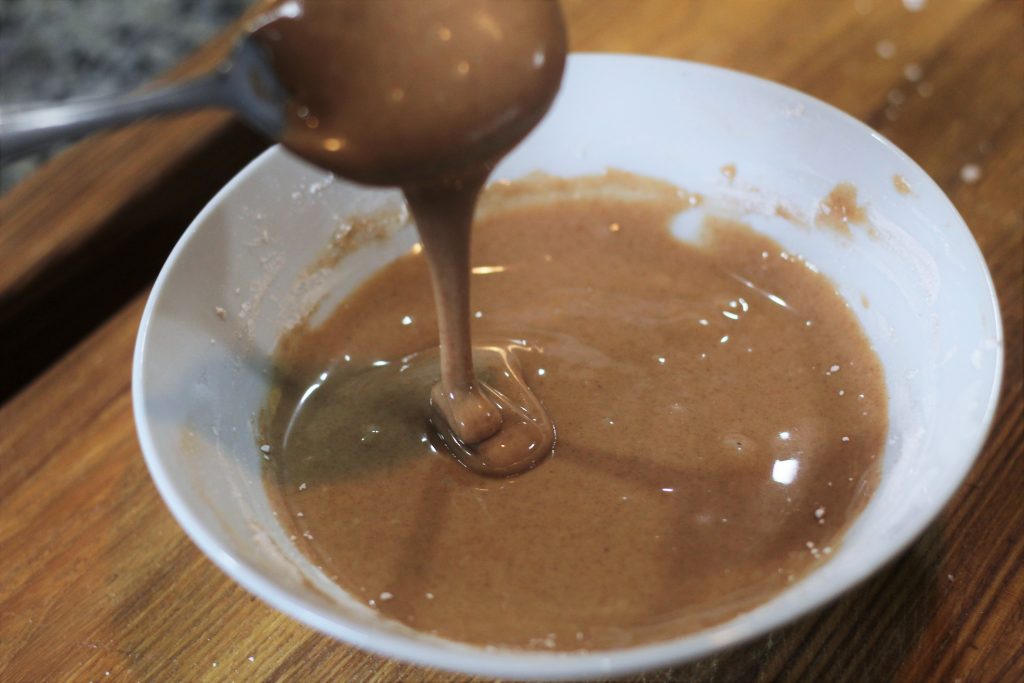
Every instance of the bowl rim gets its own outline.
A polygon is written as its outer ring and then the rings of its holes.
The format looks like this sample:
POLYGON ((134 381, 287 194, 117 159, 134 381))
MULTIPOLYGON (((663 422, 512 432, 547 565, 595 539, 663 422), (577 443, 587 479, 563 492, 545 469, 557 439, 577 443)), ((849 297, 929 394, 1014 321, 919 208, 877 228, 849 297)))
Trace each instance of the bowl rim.
POLYGON ((134 350, 131 385, 133 414, 141 450, 154 484, 176 521, 200 550, 232 579, 273 608, 324 634, 371 652, 407 662, 468 674, 538 680, 560 680, 599 676, 617 676, 666 667, 702 657, 759 637, 831 602, 878 571, 904 551, 931 524, 961 486, 989 437, 999 401, 1004 371, 1004 336, 999 304, 991 275, 977 242, 956 207, 930 176, 897 146, 865 124, 828 103, 784 85, 730 69, 678 59, 631 54, 572 53, 569 63, 609 61, 632 64, 641 69, 659 65, 746 81, 761 88, 776 89, 795 101, 854 125, 918 171, 935 187, 953 220, 949 230, 965 230, 973 249, 968 257, 983 274, 993 314, 996 345, 990 391, 978 436, 965 452, 959 471, 948 475, 921 505, 921 511, 897 534, 889 538, 885 548, 820 592, 796 604, 780 605, 770 613, 744 614, 716 626, 670 640, 612 650, 572 652, 524 652, 486 649, 447 641, 444 647, 393 632, 369 631, 325 612, 311 602, 279 587, 275 581, 230 553, 204 527, 175 486, 151 432, 146 411, 146 368, 152 321, 172 270, 189 242, 215 211, 229 202, 233 192, 285 151, 278 144, 270 147, 236 174, 207 204, 182 235, 168 257, 152 287, 139 326, 134 350), (754 618, 735 624, 749 614, 754 618))

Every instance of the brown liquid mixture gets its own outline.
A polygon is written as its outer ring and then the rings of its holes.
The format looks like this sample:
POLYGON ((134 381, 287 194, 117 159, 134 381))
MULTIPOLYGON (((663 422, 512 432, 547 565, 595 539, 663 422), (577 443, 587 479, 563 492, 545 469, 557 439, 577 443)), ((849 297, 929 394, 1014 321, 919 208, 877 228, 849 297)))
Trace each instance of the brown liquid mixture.
POLYGON ((535 126, 547 111, 560 85, 566 53, 565 27, 555 0, 294 0, 276 1, 253 27, 253 35, 270 50, 275 71, 291 96, 283 144, 305 159, 357 182, 402 187, 417 224, 430 270, 440 329, 441 377, 429 396, 434 424, 449 448, 466 466, 484 474, 503 475, 529 469, 550 452, 555 430, 526 385, 518 384, 512 392, 528 399, 521 406, 476 376, 469 327, 469 231, 478 193, 493 165, 535 126))
POLYGON ((491 188, 474 229, 472 319, 479 373, 512 403, 527 401, 515 392, 517 374, 526 380, 558 427, 554 455, 533 471, 507 479, 479 477, 448 458, 428 424, 428 396, 440 373, 436 349, 438 330, 424 257, 411 252, 383 269, 351 295, 319 328, 297 327, 280 341, 276 377, 263 417, 264 436, 272 451, 264 473, 267 489, 303 551, 343 588, 384 615, 447 638, 484 645, 562 650, 610 648, 670 638, 728 619, 772 597, 828 557, 875 488, 888 423, 883 372, 856 319, 828 280, 768 239, 730 221, 709 219, 701 245, 678 242, 666 228, 673 216, 691 204, 675 187, 615 173, 602 179, 525 181, 491 188))

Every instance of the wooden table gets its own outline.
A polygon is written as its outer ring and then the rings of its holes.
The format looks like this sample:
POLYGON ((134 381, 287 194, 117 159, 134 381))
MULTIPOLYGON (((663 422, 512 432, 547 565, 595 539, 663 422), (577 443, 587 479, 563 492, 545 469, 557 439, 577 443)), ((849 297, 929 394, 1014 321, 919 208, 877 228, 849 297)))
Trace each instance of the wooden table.
MULTIPOLYGON (((129 376, 133 343, 148 284, 169 246, 206 199, 264 144, 221 113, 202 113, 171 121, 151 122, 82 142, 0 200, 0 395, 7 398, 0 411, 0 681, 368 680, 464 680, 372 656, 335 642, 269 609, 238 587, 201 555, 170 517, 145 471, 132 424, 129 376)), ((916 159, 948 193, 975 233, 999 291, 1006 332, 1006 377, 995 426, 974 470, 943 514, 904 556, 837 603, 730 653, 636 680, 1024 681, 1024 384, 1022 362, 1024 287, 1024 26, 1021 3, 1010 0, 931 0, 915 13, 893 0, 565 0, 574 49, 650 53, 708 62, 757 74, 809 92, 877 128, 916 159)), ((225 48, 221 39, 181 68, 181 74, 206 68, 225 48)))

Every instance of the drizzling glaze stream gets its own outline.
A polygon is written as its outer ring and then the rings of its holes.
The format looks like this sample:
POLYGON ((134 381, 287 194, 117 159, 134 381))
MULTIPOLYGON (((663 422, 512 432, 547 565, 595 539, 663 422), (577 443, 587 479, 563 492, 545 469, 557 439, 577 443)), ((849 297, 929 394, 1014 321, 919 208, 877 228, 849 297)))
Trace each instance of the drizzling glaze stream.
POLYGON ((253 35, 269 48, 277 74, 292 97, 283 145, 305 159, 356 182, 402 187, 417 224, 430 268, 439 325, 441 380, 431 393, 432 419, 446 445, 466 467, 485 474, 505 475, 531 468, 552 449, 554 428, 524 383, 517 391, 530 399, 516 407, 476 378, 469 327, 469 257, 470 227, 479 191, 496 162, 520 141, 546 113, 560 85, 566 54, 565 28, 555 0, 458 0, 376 0, 279 0, 252 26, 253 35))

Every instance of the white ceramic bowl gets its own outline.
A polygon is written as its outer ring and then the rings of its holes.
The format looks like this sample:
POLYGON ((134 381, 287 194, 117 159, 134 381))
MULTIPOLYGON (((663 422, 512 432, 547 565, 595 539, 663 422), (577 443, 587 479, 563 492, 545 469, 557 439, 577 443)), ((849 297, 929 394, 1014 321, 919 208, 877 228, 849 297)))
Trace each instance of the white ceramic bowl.
MULTIPOLYGON (((273 515, 259 475, 261 454, 255 443, 254 421, 267 387, 267 359, 284 327, 321 298, 324 312, 374 270, 409 248, 416 238, 408 225, 383 242, 367 244, 333 270, 302 275, 350 215, 400 203, 396 192, 362 189, 334 179, 275 148, 262 155, 225 187, 191 225, 170 256, 155 285, 143 317, 134 359, 133 401, 141 448, 158 489, 186 533, 226 573, 272 606, 324 633, 387 656, 452 670, 514 678, 577 678, 623 674, 696 658, 763 633, 838 596, 898 554, 928 525, 961 483, 983 443, 996 405, 1002 366, 1002 336, 994 290, 979 250, 951 202, 917 165, 880 135, 830 106, 785 87, 734 72, 679 61, 627 56, 573 55, 557 102, 540 127, 498 167, 495 177, 514 178, 538 169, 565 176, 602 172, 607 166, 663 178, 706 196, 705 209, 742 218, 830 276, 858 316, 883 363, 890 397, 890 431, 881 486, 832 559, 771 602, 713 628, 659 644, 595 653, 564 654, 488 651, 431 637, 380 618, 337 588, 295 549, 273 515), (854 183, 879 234, 876 239, 857 229, 850 240, 826 230, 798 227, 772 214, 777 202, 812 217, 820 200, 841 180, 854 183), (913 194, 897 193, 892 175, 905 177, 913 194), (719 168, 734 162, 737 176, 730 184, 719 168)), ((677 228, 687 235, 699 212, 690 211, 677 228)))

